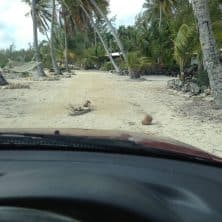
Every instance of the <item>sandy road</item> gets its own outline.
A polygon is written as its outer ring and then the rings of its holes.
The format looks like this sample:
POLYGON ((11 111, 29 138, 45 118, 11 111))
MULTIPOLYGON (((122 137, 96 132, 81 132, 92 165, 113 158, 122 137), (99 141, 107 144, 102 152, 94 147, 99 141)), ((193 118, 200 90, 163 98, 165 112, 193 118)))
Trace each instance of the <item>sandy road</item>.
MULTIPOLYGON (((17 128, 32 127, 77 128, 98 129, 115 129, 146 133, 170 137, 199 147, 210 152, 218 154, 222 151, 222 121, 211 121, 183 115, 179 111, 181 107, 191 102, 187 98, 176 94, 166 88, 167 77, 158 77, 150 76, 144 81, 134 81, 130 80, 126 77, 118 76, 102 72, 94 72, 78 71, 77 74, 70 79, 63 79, 59 81, 35 81, 21 80, 29 84, 32 89, 16 89, 18 90, 4 89, 0 89, 0 128, 13 127, 17 128), (92 103, 94 111, 81 116, 70 116, 67 107, 71 104, 75 105, 80 104, 89 99, 92 103), (141 121, 145 113, 151 114, 154 119, 154 124, 150 126, 142 126, 141 121)), ((191 109, 201 109, 195 106, 191 109)))

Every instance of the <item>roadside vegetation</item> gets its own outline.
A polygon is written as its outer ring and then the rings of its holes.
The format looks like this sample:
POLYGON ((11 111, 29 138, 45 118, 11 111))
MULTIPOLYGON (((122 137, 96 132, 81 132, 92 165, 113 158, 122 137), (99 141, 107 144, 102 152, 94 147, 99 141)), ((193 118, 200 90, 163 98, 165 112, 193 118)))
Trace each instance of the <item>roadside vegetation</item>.
POLYGON ((35 78, 46 76, 45 68, 50 69, 56 75, 61 75, 65 72, 69 73, 71 69, 94 69, 114 72, 120 74, 128 75, 132 78, 138 78, 143 75, 168 75, 178 77, 178 81, 170 82, 169 87, 187 92, 192 90, 195 94, 202 93, 211 88, 211 92, 218 107, 222 107, 222 71, 220 50, 222 46, 222 0, 144 0, 144 4, 140 14, 136 17, 134 25, 115 27, 115 18, 109 20, 107 16, 109 11, 109 1, 104 0, 24 0, 30 7, 30 12, 26 15, 32 17, 33 23, 33 43, 27 50, 16 50, 13 44, 8 49, 0 50, 0 65, 3 69, 8 68, 11 60, 25 64, 34 60, 36 64, 35 78), (46 36, 46 40, 38 42, 38 31, 46 36), (112 55, 117 52, 117 56, 112 55))

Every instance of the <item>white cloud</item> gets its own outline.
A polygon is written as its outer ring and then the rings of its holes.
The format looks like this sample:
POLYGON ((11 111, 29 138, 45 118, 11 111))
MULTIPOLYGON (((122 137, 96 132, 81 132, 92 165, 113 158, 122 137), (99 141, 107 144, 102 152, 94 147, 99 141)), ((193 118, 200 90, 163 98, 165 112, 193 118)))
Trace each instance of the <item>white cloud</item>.
MULTIPOLYGON (((20 0, 1 0, 0 13, 0 48, 7 48, 10 44, 15 43, 17 49, 24 48, 28 47, 28 43, 32 43, 32 21, 30 16, 26 18, 25 14, 30 11, 29 6, 20 0)), ((144 0, 110 0, 110 11, 111 9, 110 17, 116 16, 116 24, 119 25, 121 24, 126 25, 133 24, 135 16, 141 11, 144 0)), ((39 39, 42 39, 41 35, 39 39)))
POLYGON ((129 25, 134 23, 135 16, 139 14, 142 10, 142 7, 145 1, 146 0, 110 0, 110 8, 111 14, 110 12, 110 17, 115 17, 116 15, 116 21, 117 25, 129 25))
POLYGON ((29 42, 32 42, 32 22, 31 17, 26 17, 25 14, 30 11, 30 10, 29 6, 24 3, 20 0, 1 0, 0 15, 0 48, 4 48, 7 47, 14 42, 15 43, 17 48, 23 48, 27 47, 29 42))

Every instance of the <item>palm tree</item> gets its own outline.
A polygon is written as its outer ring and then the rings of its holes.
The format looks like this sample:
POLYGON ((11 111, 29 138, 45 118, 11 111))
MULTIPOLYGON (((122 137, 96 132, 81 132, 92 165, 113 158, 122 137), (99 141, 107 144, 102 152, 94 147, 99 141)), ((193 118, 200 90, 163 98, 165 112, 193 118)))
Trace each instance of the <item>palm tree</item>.
POLYGON ((64 47, 65 45, 64 49, 65 47, 64 53, 64 57, 65 67, 67 72, 70 72, 68 62, 68 43, 67 28, 67 23, 65 18, 64 21, 64 44, 65 42, 64 47))
MULTIPOLYGON (((89 2, 91 1, 85 0, 81 0, 78 2, 66 0, 63 0, 61 3, 65 6, 68 16, 66 14, 66 27, 69 22, 69 27, 70 25, 73 27, 68 29, 74 31, 76 28, 81 29, 86 26, 90 26, 91 25, 95 29, 97 34, 100 39, 107 54, 117 73, 121 72, 120 71, 118 67, 112 57, 105 42, 96 25, 93 20, 93 16, 97 15, 100 19, 101 14, 96 10, 94 5, 89 2)), ((104 16, 106 14, 102 11, 106 11, 107 6, 107 2, 104 0, 100 0, 100 6, 102 9, 98 8, 104 13, 104 16)))
POLYGON ((123 57, 128 68, 129 73, 133 79, 134 77, 135 79, 135 77, 134 73, 131 73, 131 70, 129 66, 128 59, 123 47, 122 43, 119 38, 116 30, 113 26, 111 22, 107 17, 103 11, 99 6, 95 0, 90 0, 90 3, 94 6, 94 10, 96 10, 104 20, 105 20, 113 35, 119 48, 121 53, 122 53, 123 57))
POLYGON ((172 10, 174 5, 176 1, 174 0, 146 0, 146 1, 143 6, 143 7, 145 10, 145 14, 147 14, 148 18, 148 20, 152 20, 158 18, 159 20, 159 29, 161 29, 162 22, 163 18, 163 15, 165 15, 167 16, 172 13, 172 10))
MULTIPOLYGON (((42 77, 46 76, 43 69, 42 63, 40 57, 40 53, 38 43, 38 26, 41 32, 41 30, 44 30, 45 32, 47 25, 47 21, 48 13, 46 9, 43 8, 45 8, 41 3, 43 2, 39 2, 42 0, 23 0, 23 2, 28 3, 31 8, 31 13, 33 24, 33 47, 35 52, 35 56, 34 57, 37 64, 37 72, 35 77, 42 77), (40 18, 42 17, 41 14, 46 14, 47 16, 43 18, 43 20, 40 18), (46 11, 47 13, 45 13, 46 11), (45 10, 42 10, 43 9, 45 10)), ((45 1, 44 2, 45 4, 45 1)))
POLYGON ((182 24, 178 31, 178 32, 174 41, 174 57, 176 61, 180 67, 180 71, 181 77, 183 80, 183 76, 185 65, 192 56, 193 53, 199 52, 200 45, 198 40, 197 35, 196 27, 193 25, 182 24))
POLYGON ((203 62, 205 70, 207 70, 210 82, 211 89, 212 89, 215 101, 215 104, 220 108, 222 108, 222 66, 220 60, 220 56, 219 51, 217 47, 213 32, 212 27, 209 11, 208 2, 208 0, 192 0, 192 2, 195 18, 196 16, 199 33, 199 37, 203 54, 203 62))
POLYGON ((56 21, 56 11, 55 0, 52 0, 52 9, 51 26, 51 30, 50 47, 50 52, 53 68, 55 72, 55 74, 60 75, 61 73, 61 72, 57 64, 55 56, 55 49, 54 51, 55 47, 54 34, 55 30, 54 29, 56 21))
MULTIPOLYGON (((63 38, 62 38, 64 42, 60 45, 63 45, 63 52, 65 68, 66 72, 70 72, 68 64, 68 22, 69 12, 67 11, 67 7, 62 3, 60 2, 59 18, 59 22, 61 30, 63 30, 63 38)), ((58 42, 60 42, 59 40, 58 42)))
MULTIPOLYGON (((83 13, 81 8, 80 7, 80 3, 82 3, 81 1, 63 0, 59 0, 60 6, 61 4, 60 17, 60 24, 64 32, 64 58, 66 70, 68 72, 70 71, 68 65, 68 37, 71 35, 75 35, 77 31, 77 29, 83 30, 86 25, 87 25, 88 21, 88 19, 86 17, 85 13, 83 13)), ((83 5, 86 7, 88 6, 83 5)))
POLYGON ((164 32, 169 30, 166 28, 173 14, 174 5, 176 1, 174 0, 146 0, 146 1, 143 6, 145 10, 143 14, 144 19, 145 19, 147 24, 149 24, 150 28, 149 27, 150 35, 151 36, 156 36, 153 38, 153 42, 155 42, 153 51, 157 60, 157 63, 160 64, 163 62, 163 50, 166 38, 166 32, 164 32))
POLYGON ((89 14, 82 4, 80 6, 86 14, 91 23, 95 30, 101 42, 102 43, 105 50, 114 68, 117 73, 120 73, 120 69, 119 68, 112 57, 111 53, 109 51, 108 47, 103 38, 101 34, 93 20, 90 16, 89 14))
POLYGON ((40 57, 40 53, 38 45, 38 34, 37 27, 36 10, 36 0, 32 0, 32 12, 33 28, 33 42, 35 53, 35 60, 37 64, 37 77, 44 77, 45 75, 41 61, 40 57))
MULTIPOLYGON (((56 62, 55 49, 54 42, 54 29, 56 22, 56 15, 55 0, 52 0, 51 2, 48 0, 36 0, 36 9, 35 11, 37 27, 41 33, 43 33, 46 37, 48 41, 49 45, 50 56, 51 58, 53 68, 56 74, 61 74, 61 72, 56 62), (50 38, 48 34, 48 33, 50 29, 50 38), (49 25, 49 24, 51 24, 51 31, 49 25)), ((33 4, 29 1, 31 0, 22 0, 24 1, 30 5, 33 4)), ((32 15, 32 11, 31 9, 31 13, 32 15)))

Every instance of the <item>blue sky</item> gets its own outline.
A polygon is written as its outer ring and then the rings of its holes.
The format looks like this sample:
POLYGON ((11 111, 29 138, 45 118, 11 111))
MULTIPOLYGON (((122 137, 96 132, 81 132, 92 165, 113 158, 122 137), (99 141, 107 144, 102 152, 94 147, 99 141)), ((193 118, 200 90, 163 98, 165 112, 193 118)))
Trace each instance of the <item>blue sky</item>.
MULTIPOLYGON (((32 42, 32 24, 31 17, 26 17, 25 14, 30 10, 28 6, 20 0, 1 0, 0 15, 0 48, 7 48, 10 44, 14 43, 17 49, 22 48, 27 48, 28 44, 32 42)), ((135 16, 141 11, 144 0, 110 0, 110 17, 116 16, 116 25, 122 25, 120 24, 126 25, 133 24, 135 16)))

